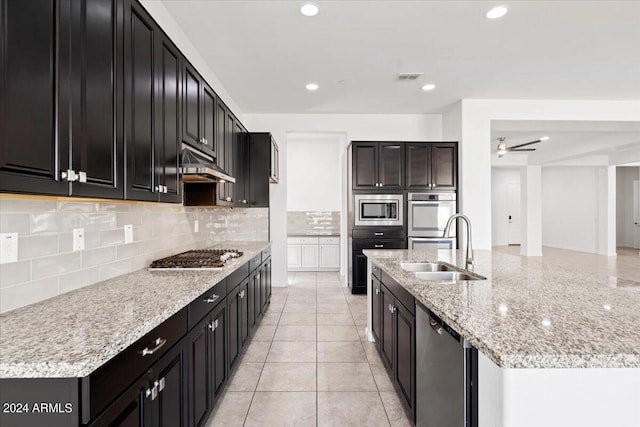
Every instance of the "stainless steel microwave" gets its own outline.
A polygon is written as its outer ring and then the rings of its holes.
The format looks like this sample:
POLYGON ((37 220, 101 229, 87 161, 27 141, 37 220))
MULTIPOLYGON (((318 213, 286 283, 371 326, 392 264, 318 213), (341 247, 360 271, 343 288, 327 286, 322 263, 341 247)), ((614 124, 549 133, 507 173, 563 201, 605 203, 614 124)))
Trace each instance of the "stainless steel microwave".
POLYGON ((404 212, 403 214, 404 199, 402 194, 358 194, 354 196, 354 204, 355 226, 404 226, 404 212))

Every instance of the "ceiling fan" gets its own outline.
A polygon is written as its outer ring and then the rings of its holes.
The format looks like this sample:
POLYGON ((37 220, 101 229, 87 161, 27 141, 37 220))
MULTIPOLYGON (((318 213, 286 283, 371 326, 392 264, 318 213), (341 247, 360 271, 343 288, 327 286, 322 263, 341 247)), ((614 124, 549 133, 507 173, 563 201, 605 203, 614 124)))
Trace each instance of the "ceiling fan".
POLYGON ((498 157, 502 157, 508 152, 527 152, 536 151, 536 148, 522 148, 524 147, 542 142, 550 139, 549 137, 544 136, 536 140, 508 147, 507 148, 505 141, 507 137, 499 137, 498 139, 499 143, 497 149, 498 157))

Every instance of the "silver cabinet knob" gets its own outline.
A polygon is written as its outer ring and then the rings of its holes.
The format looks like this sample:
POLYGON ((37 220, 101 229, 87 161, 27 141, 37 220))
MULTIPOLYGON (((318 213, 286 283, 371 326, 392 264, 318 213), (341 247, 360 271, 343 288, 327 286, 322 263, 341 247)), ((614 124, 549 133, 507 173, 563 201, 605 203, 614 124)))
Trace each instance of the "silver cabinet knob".
MULTIPOLYGON (((79 175, 73 170, 69 169, 61 172, 61 179, 66 180, 69 182, 73 182, 79 180, 79 175)), ((86 183, 86 178, 85 181, 86 183)))

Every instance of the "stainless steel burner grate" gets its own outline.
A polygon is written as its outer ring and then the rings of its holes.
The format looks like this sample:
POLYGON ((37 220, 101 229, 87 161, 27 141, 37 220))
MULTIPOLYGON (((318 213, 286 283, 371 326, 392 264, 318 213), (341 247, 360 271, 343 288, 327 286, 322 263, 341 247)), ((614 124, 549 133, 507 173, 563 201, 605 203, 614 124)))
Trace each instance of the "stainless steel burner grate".
POLYGON ((242 256, 243 252, 233 249, 214 249, 210 250, 193 250, 174 255, 168 257, 153 261, 149 269, 211 269, 222 268, 225 264, 226 260, 236 258, 242 256))

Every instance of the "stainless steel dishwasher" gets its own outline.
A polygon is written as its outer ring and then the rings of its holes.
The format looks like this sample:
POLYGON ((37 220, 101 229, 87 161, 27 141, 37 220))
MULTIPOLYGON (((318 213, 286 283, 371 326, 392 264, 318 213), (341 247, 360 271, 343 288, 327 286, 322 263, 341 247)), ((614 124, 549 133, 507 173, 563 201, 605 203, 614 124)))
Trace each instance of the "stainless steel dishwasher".
POLYGON ((477 350, 469 345, 462 337, 431 312, 417 304, 416 314, 416 426, 423 427, 477 427, 477 350))

